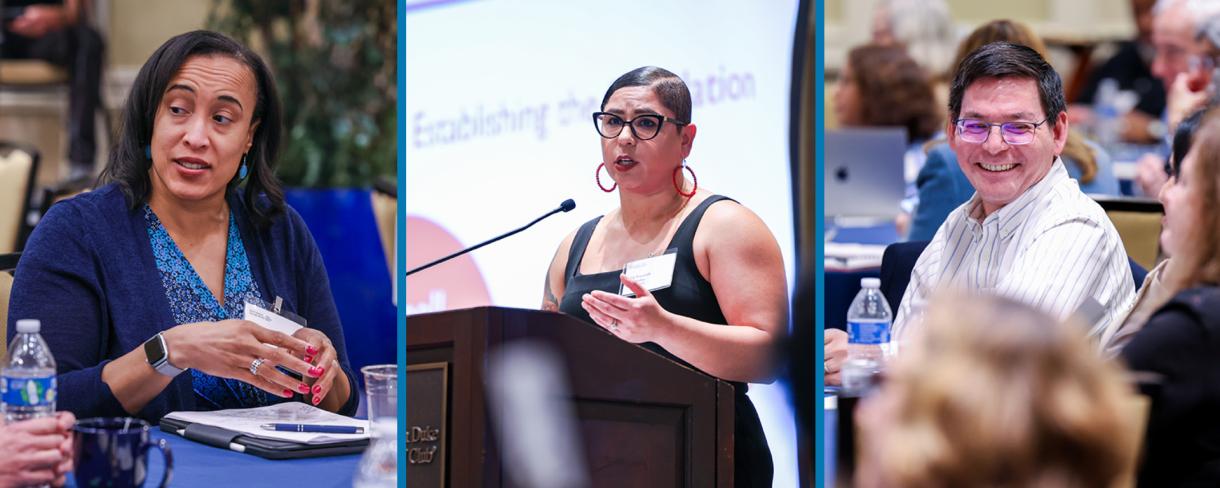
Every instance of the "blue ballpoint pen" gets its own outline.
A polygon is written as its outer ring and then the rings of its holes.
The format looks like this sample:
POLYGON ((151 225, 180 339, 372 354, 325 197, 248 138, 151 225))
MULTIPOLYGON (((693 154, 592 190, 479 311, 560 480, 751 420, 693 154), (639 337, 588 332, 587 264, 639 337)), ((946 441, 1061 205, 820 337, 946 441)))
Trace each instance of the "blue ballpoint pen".
POLYGON ((364 434, 364 427, 302 424, 282 423, 274 423, 272 424, 262 424, 261 427, 266 430, 286 432, 321 433, 344 434, 364 434))

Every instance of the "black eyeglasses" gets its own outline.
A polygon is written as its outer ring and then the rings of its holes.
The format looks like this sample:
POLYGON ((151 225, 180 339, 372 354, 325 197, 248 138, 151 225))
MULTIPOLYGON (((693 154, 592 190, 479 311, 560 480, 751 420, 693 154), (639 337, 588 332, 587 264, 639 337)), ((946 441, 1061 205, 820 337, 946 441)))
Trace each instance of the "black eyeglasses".
POLYGON ((618 137, 625 126, 630 126, 632 134, 639 140, 648 140, 654 138, 660 131, 665 121, 677 126, 681 127, 689 124, 672 118, 657 114, 648 114, 640 115, 628 121, 615 114, 604 112, 596 112, 592 114, 596 129, 603 138, 612 139, 618 137))

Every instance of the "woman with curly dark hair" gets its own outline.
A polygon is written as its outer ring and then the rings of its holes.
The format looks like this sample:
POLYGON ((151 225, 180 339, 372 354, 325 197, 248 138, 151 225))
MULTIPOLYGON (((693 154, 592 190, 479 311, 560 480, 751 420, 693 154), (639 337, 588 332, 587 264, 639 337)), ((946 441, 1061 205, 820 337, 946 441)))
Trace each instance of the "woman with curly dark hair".
POLYGON ((901 127, 906 130, 909 147, 903 162, 904 179, 907 183, 907 197, 902 203, 903 212, 910 213, 916 204, 915 180, 926 158, 923 145, 937 134, 943 124, 943 107, 939 106, 933 90, 933 81, 908 54, 903 46, 886 46, 871 44, 852 49, 840 75, 834 96, 835 115, 843 127, 873 127, 890 126, 901 127))
POLYGON ((901 46, 883 46, 872 44, 853 48, 848 55, 848 60, 840 76, 835 94, 835 114, 843 126, 898 126, 906 129, 909 142, 926 141, 940 130, 943 118, 943 109, 937 105, 930 79, 901 46))

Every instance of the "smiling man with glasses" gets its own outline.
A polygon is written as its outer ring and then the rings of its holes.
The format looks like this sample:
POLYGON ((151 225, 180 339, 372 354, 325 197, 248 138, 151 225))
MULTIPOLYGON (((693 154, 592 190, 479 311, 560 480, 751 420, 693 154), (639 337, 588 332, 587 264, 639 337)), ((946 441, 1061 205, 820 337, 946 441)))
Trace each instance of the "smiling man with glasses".
POLYGON ((1116 231, 1102 209, 1079 189, 1078 183, 1070 178, 1059 156, 1067 139, 1068 123, 1061 79, 1051 66, 1032 49, 1014 44, 994 43, 979 48, 960 64, 951 88, 947 137, 960 167, 977 192, 972 198, 952 212, 917 260, 894 323, 894 336, 900 341, 920 323, 928 297, 940 288, 953 287, 998 294, 1022 301, 1062 318, 1080 311, 1095 333, 1123 315, 1134 299, 1134 286, 1125 251, 1116 231))

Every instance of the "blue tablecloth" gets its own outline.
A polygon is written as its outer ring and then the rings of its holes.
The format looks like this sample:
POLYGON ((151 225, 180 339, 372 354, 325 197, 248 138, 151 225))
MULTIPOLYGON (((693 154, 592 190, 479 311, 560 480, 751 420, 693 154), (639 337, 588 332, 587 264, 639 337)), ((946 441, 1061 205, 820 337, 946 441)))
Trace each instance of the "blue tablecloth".
MULTIPOLYGON (((298 486, 313 488, 350 488, 361 455, 350 455, 290 460, 268 460, 255 456, 212 447, 169 434, 154 428, 152 434, 154 439, 168 439, 174 458, 174 467, 170 487, 273 487, 298 486)), ((162 477, 164 463, 159 453, 149 453, 149 477, 145 486, 155 487, 162 477)), ((75 487, 75 480, 69 474, 67 486, 75 487)))

